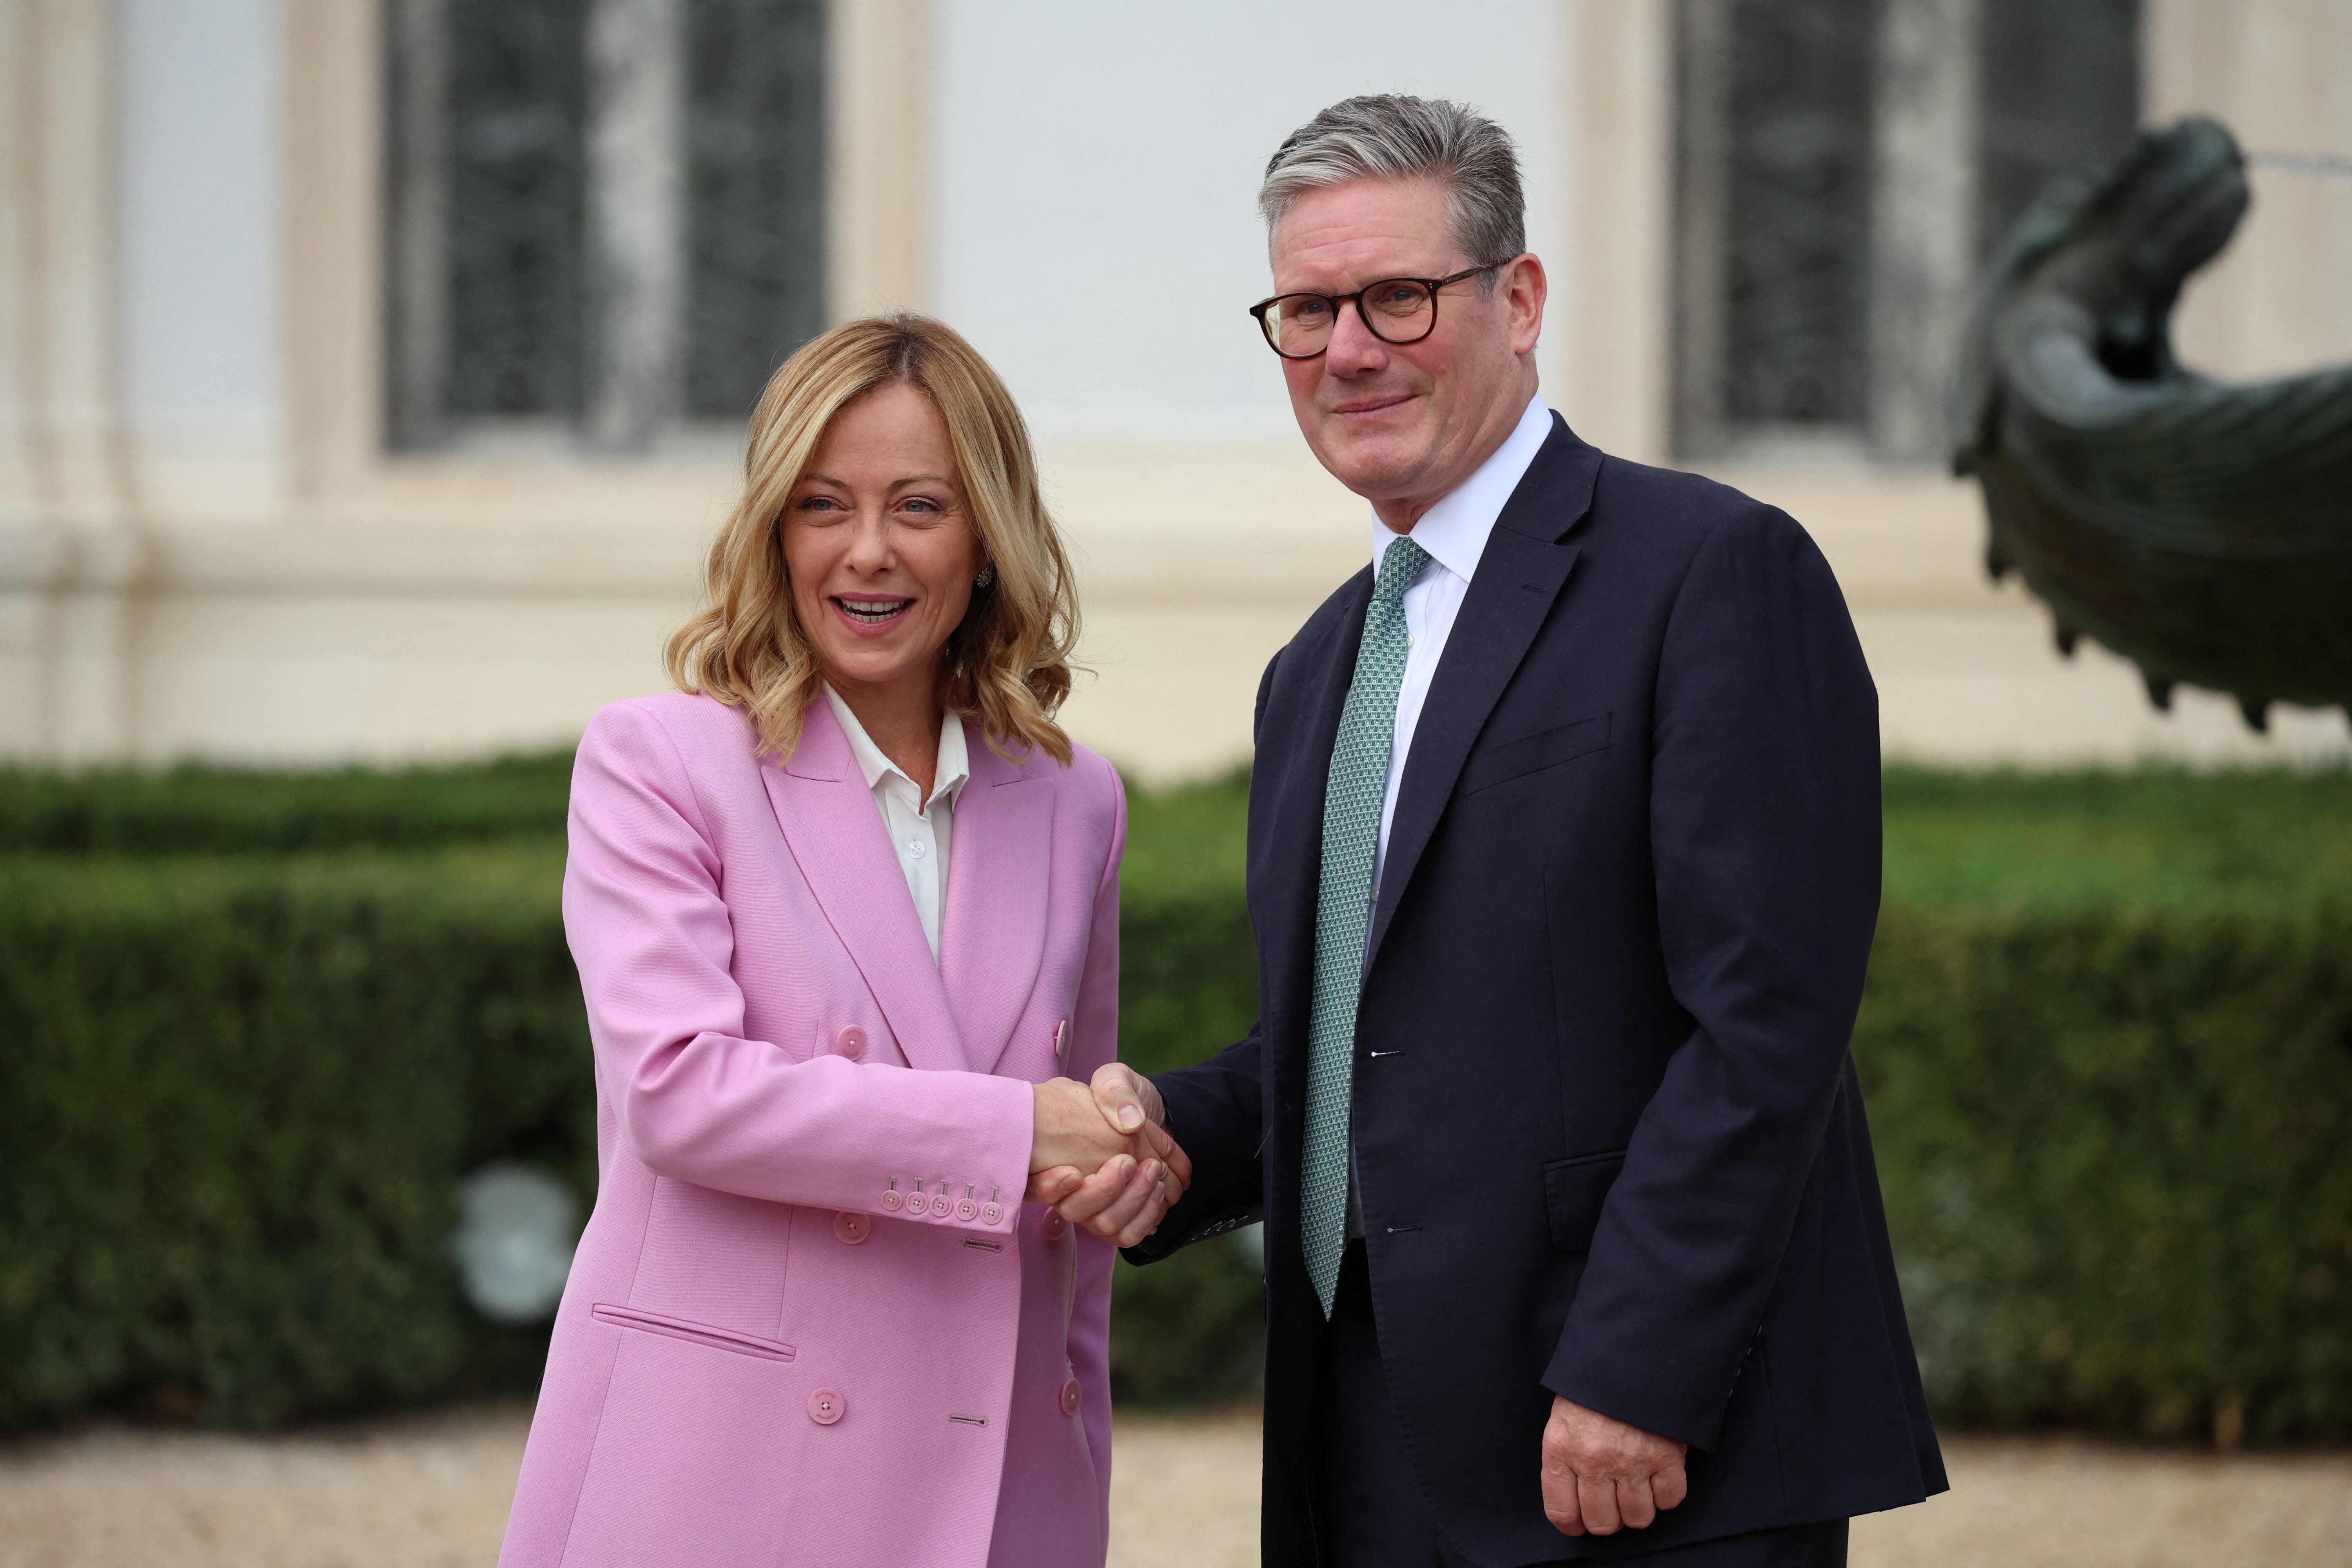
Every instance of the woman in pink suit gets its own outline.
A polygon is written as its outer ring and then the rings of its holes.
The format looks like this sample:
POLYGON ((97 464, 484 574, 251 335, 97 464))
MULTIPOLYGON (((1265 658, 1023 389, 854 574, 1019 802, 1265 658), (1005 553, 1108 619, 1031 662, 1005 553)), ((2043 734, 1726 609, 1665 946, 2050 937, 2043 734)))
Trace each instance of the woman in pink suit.
POLYGON ((1024 422, 998 378, 961 338, 934 321, 904 316, 849 323, 813 342, 776 373, 752 420, 745 494, 709 555, 707 607, 671 639, 670 668, 685 693, 619 703, 598 713, 578 750, 563 910, 591 1019, 599 1114, 600 1190, 562 1300, 501 1561, 511 1568, 768 1564, 1096 1568, 1105 1561, 1110 1425, 1106 1355, 1111 1247, 1147 1235, 1188 1174, 1181 1152, 1149 1124, 1122 1134, 1079 1082, 1115 1059, 1122 792, 1115 773, 1055 726, 1076 617, 1067 563, 1042 502, 1024 422))

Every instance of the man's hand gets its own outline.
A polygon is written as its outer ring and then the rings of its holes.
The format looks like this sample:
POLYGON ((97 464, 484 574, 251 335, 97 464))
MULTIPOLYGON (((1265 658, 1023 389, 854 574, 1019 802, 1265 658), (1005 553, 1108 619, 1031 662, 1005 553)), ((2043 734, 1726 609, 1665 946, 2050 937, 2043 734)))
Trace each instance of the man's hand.
POLYGON ((1115 1062, 1097 1071, 1090 1089, 1063 1079, 1038 1087, 1038 1139, 1034 1147, 1029 1201, 1055 1204, 1066 1219, 1124 1247, 1148 1237, 1189 1184, 1191 1160, 1165 1130, 1165 1109, 1150 1082, 1115 1062))
POLYGON ((1547 1517, 1563 1534, 1609 1535, 1622 1527, 1646 1529, 1660 1511, 1675 1508, 1686 1497, 1685 1444, 1658 1436, 1557 1395, 1542 1443, 1541 1486, 1547 1517))
MULTIPOLYGON (((1116 1097, 1106 1103, 1099 1093, 1107 1075, 1124 1070, 1107 1068, 1097 1075, 1097 1091, 1063 1078, 1035 1086, 1035 1125, 1027 1201, 1055 1204, 1066 1218, 1121 1247, 1135 1245, 1151 1233, 1190 1180, 1190 1161, 1160 1125, 1150 1118, 1129 1086, 1119 1082, 1116 1097)), ((1154 1109, 1159 1102, 1147 1081, 1138 1079, 1154 1109)))
MULTIPOLYGON (((1097 1069, 1090 1083, 1092 1096, 1104 1119, 1115 1129, 1139 1137, 1164 1165, 1162 1183, 1168 1205, 1172 1207, 1189 1186, 1192 1169, 1189 1157, 1168 1131, 1166 1108, 1154 1084, 1122 1063, 1112 1062, 1097 1069)), ((1087 1218, 1066 1199, 1062 1206, 1065 1216, 1078 1224, 1087 1218)))

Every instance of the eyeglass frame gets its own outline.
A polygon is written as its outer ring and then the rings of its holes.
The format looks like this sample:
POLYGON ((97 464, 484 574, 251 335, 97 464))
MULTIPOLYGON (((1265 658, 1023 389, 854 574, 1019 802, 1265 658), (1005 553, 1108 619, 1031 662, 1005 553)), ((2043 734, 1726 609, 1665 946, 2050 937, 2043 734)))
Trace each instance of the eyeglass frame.
POLYGON ((1443 288, 1507 266, 1517 257, 1470 268, 1441 279, 1398 276, 1376 279, 1349 294, 1330 295, 1310 290, 1290 290, 1269 297, 1248 308, 1248 313, 1255 320, 1269 348, 1286 361, 1303 362, 1327 354, 1328 346, 1307 354, 1288 354, 1280 349, 1265 321, 1265 312, 1281 300, 1296 297, 1322 298, 1335 312, 1334 331, 1339 306, 1352 300, 1361 321, 1375 339, 1391 346, 1404 346, 1423 341, 1433 333, 1437 321, 1436 301, 1443 288), (1401 340, 1387 338, 1372 321, 1363 303, 1364 293, 1389 282, 1413 282, 1429 289, 1432 309, 1428 325, 1413 337, 1401 340))

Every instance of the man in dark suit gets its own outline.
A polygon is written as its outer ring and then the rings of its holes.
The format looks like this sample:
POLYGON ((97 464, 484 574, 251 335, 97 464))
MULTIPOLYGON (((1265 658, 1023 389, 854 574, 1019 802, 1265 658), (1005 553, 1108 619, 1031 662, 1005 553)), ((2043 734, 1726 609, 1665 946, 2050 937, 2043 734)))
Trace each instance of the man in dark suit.
POLYGON ((1257 700, 1247 880, 1261 965, 1261 1023, 1222 1056, 1149 1081, 1110 1068, 1095 1087, 1115 1121, 1160 1121, 1191 1154, 1192 1184, 1134 1261, 1264 1218, 1268 1321, 1263 1542, 1268 1563, 1491 1565, 1622 1558, 1715 1568, 1843 1563, 1847 1517, 1916 1501, 1946 1486, 1900 1304, 1849 1043, 1876 915, 1881 839, 1875 695, 1835 581, 1810 538, 1783 513, 1707 480, 1611 458, 1578 439, 1536 395, 1545 272, 1525 247, 1517 162, 1503 131, 1458 105, 1382 95, 1333 105, 1284 142, 1263 188, 1276 294, 1254 311, 1283 367, 1301 430, 1325 467, 1373 507, 1373 563, 1328 599, 1267 668, 1257 700))

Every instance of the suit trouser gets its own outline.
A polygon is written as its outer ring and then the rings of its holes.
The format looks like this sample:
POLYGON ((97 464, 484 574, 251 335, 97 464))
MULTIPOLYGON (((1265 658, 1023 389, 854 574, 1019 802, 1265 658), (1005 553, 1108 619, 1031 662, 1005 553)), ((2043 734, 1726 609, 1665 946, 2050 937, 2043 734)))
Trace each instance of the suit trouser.
MULTIPOLYGON (((1347 1245, 1324 1348, 1318 1432, 1317 1527, 1326 1542, 1328 1568, 1460 1568, 1465 1561, 1442 1547, 1412 1467, 1390 1396, 1376 1335, 1363 1243, 1353 1239, 1347 1245)), ((1837 1520, 1723 1538, 1637 1555, 1631 1560, 1645 1568, 1840 1568, 1846 1563, 1847 1521, 1837 1520)), ((1540 1462, 1540 1455, 1532 1450, 1526 1458, 1531 1472, 1540 1462)))

